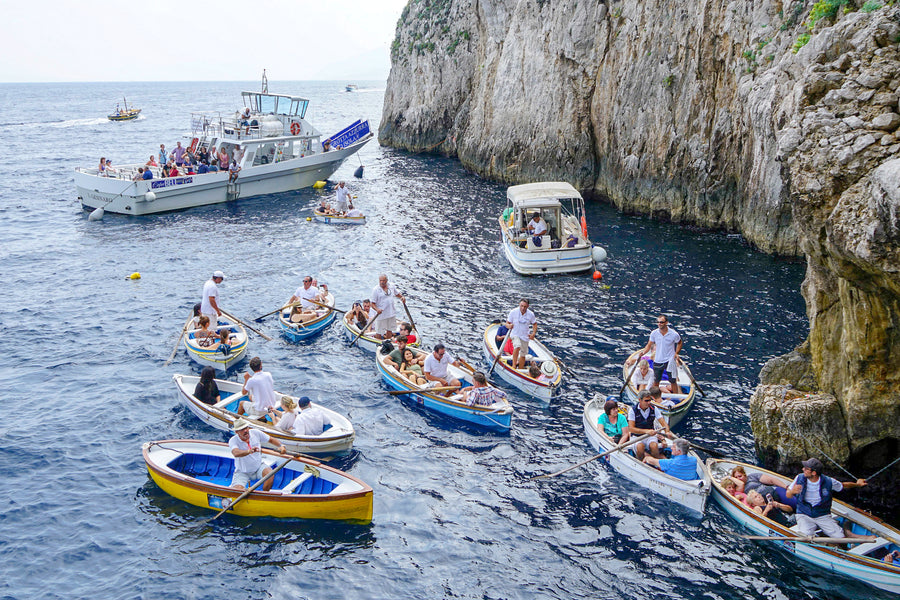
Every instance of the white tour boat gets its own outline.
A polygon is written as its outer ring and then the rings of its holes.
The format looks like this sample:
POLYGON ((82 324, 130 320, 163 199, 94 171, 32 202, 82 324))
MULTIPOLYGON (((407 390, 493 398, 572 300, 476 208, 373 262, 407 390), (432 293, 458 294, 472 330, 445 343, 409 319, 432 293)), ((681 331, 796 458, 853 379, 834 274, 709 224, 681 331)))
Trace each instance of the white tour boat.
POLYGON ((192 114, 192 131, 188 148, 192 150, 225 151, 229 161, 236 159, 240 168, 236 180, 230 184, 228 169, 188 175, 179 166, 177 177, 164 177, 159 167, 150 167, 153 179, 133 181, 141 164, 118 166, 101 176, 97 168, 76 168, 75 182, 79 199, 84 209, 94 211, 92 218, 101 218, 104 211, 130 215, 143 215, 183 209, 268 194, 280 193, 311 186, 317 181, 326 179, 373 137, 367 120, 359 120, 327 139, 305 119, 309 101, 302 97, 268 93, 264 75, 262 92, 242 92, 244 107, 250 110, 249 116, 240 111, 226 116, 215 114, 192 114))
POLYGON ((592 246, 588 236, 583 198, 576 189, 566 182, 542 182, 509 187, 507 191, 508 205, 499 219, 501 240, 506 257, 515 271, 524 275, 571 273, 591 270, 594 261, 603 261, 607 255, 604 249, 592 246), (531 235, 527 228, 536 213, 547 228, 543 235, 531 235))

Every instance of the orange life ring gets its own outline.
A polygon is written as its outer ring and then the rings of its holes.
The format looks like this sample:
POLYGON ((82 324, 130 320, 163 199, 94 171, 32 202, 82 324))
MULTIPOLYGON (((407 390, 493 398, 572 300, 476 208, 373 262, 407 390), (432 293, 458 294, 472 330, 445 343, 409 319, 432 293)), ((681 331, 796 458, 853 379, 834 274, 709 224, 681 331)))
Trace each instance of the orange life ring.
POLYGON ((292 122, 290 128, 291 134, 293 135, 297 135, 301 132, 301 127, 299 123, 297 122, 292 122))

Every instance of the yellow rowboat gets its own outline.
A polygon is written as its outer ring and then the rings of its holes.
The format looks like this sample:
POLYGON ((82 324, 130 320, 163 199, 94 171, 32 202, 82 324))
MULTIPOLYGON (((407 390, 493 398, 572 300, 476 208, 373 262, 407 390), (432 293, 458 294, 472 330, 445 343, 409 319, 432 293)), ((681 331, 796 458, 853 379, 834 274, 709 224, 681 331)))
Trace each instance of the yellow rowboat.
MULTIPOLYGON (((286 459, 274 451, 262 450, 264 462, 274 468, 289 459, 288 465, 275 474, 272 490, 266 492, 260 487, 227 512, 240 516, 253 517, 267 516, 272 517, 338 520, 365 523, 371 522, 373 511, 373 489, 353 476, 310 459, 298 458, 286 459)), ((218 512, 231 504, 244 490, 229 487, 234 471, 234 459, 226 443, 198 440, 163 440, 143 443, 142 452, 150 476, 161 489, 172 496, 187 503, 218 512)))
POLYGON ((228 345, 224 346, 215 338, 198 338, 199 329, 189 331, 184 337, 183 343, 191 359, 203 366, 211 366, 221 372, 225 372, 244 358, 249 340, 243 325, 221 315, 215 327, 210 326, 210 330, 218 333, 227 330, 232 334, 228 345))

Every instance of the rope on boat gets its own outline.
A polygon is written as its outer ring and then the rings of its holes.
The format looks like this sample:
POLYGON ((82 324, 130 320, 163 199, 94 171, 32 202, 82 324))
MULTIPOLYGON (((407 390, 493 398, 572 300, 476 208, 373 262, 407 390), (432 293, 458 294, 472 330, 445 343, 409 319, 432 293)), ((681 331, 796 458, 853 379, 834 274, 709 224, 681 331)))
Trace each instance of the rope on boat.
POLYGON ((868 480, 866 481, 870 480, 888 469, 898 462, 900 462, 900 457, 899 457, 893 461, 889 464, 878 471, 874 474, 865 479, 868 480))
POLYGON ((859 479, 851 473, 838 462, 831 457, 812 442, 797 431, 788 419, 784 410, 784 404, 788 390, 792 389, 792 385, 789 384, 785 386, 782 396, 781 403, 781 413, 784 421, 795 435, 805 441, 823 456, 834 464, 855 481, 859 479))

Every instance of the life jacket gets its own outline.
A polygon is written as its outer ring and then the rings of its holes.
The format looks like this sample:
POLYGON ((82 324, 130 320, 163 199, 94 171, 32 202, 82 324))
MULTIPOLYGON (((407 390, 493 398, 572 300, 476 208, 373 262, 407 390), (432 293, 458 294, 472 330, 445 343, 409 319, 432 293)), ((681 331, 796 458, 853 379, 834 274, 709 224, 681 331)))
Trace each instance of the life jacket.
POLYGON ((643 416, 638 403, 634 406, 633 410, 635 417, 635 427, 642 429, 647 429, 652 430, 656 428, 655 423, 658 417, 655 406, 650 405, 650 410, 647 417, 643 416))
POLYGON ((806 494, 808 481, 804 474, 799 474, 798 481, 802 487, 801 491, 797 500, 797 512, 813 518, 829 515, 831 512, 832 500, 833 496, 832 481, 828 476, 820 475, 820 501, 817 505, 812 505, 806 501, 806 494))

